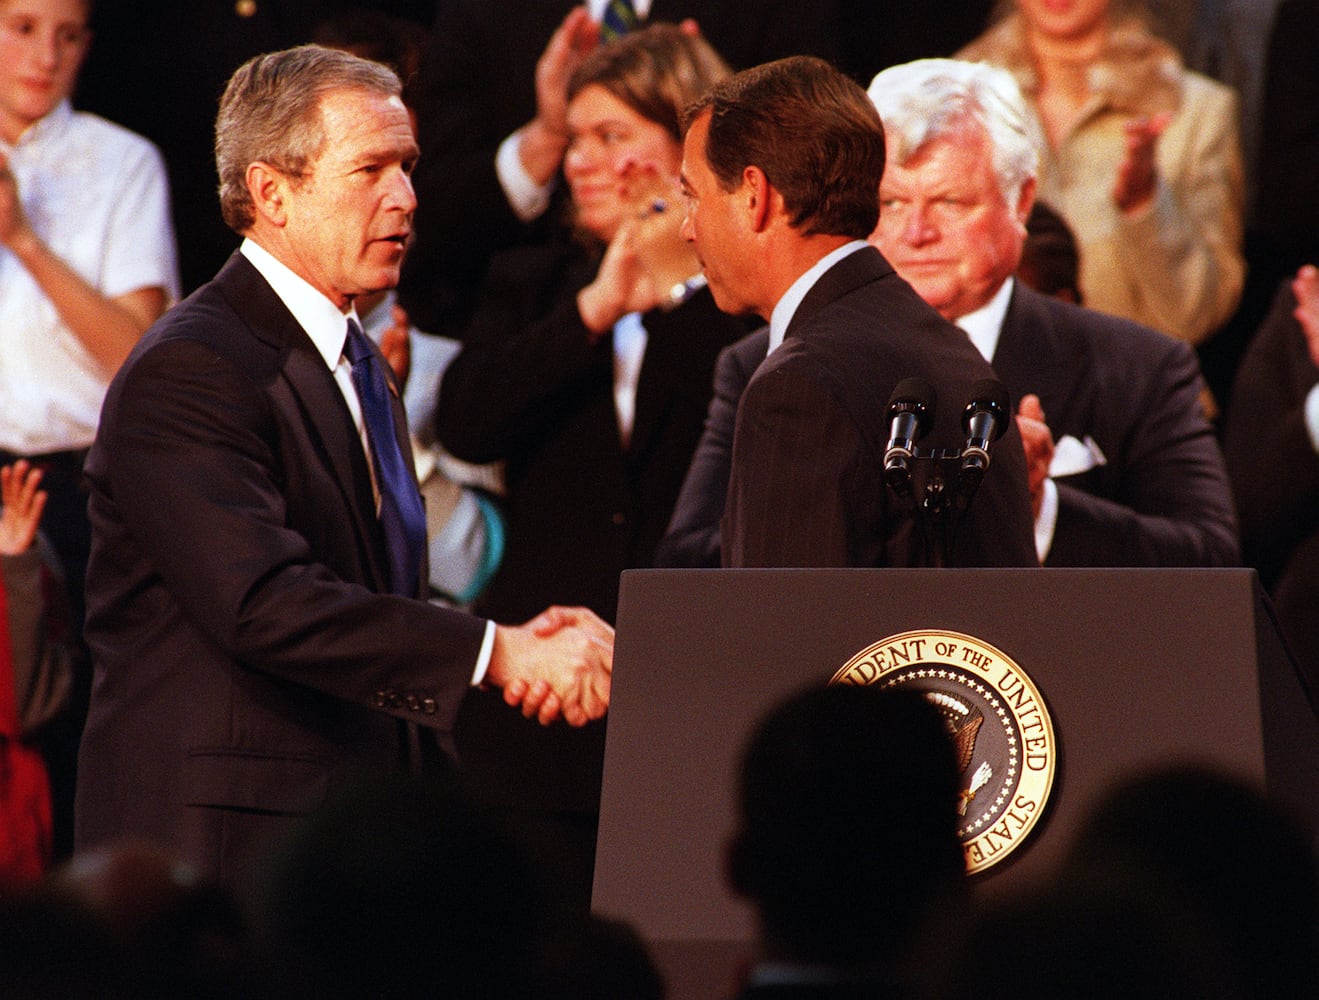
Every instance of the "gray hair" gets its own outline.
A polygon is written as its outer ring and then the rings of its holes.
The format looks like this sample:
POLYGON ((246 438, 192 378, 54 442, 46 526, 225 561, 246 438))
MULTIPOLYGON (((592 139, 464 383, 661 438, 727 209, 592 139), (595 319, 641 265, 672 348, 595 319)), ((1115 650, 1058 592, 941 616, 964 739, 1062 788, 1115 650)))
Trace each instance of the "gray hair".
POLYGON ((253 162, 264 162, 294 177, 304 174, 324 149, 326 139, 319 105, 328 92, 343 89, 362 90, 395 97, 401 94, 401 81, 389 67, 334 49, 311 44, 253 57, 232 75, 221 99, 215 129, 215 151, 221 209, 225 223, 240 234, 246 232, 255 222, 255 207, 246 184, 246 170, 253 162))
POLYGON ((868 92, 883 121, 891 161, 903 164, 929 142, 952 135, 971 121, 986 129, 992 148, 993 167, 1002 193, 1009 204, 1015 203, 1023 184, 1037 174, 1043 132, 1027 105, 1012 74, 988 64, 949 59, 923 59, 887 68, 874 77, 868 92))

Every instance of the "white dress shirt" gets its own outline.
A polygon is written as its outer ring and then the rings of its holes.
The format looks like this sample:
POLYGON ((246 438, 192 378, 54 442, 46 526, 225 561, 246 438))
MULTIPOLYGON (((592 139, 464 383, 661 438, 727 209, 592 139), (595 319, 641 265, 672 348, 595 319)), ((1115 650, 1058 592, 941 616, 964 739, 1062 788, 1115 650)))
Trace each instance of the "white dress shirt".
MULTIPOLYGON (((372 469, 369 444, 360 405, 351 375, 351 366, 344 355, 348 319, 358 320, 354 307, 343 313, 329 299, 258 244, 246 238, 239 249, 268 283, 306 333, 333 376, 357 427, 367 459, 368 469, 372 469)), ((483 643, 473 672, 472 685, 480 684, 486 674, 493 649, 495 623, 488 620, 483 643)))

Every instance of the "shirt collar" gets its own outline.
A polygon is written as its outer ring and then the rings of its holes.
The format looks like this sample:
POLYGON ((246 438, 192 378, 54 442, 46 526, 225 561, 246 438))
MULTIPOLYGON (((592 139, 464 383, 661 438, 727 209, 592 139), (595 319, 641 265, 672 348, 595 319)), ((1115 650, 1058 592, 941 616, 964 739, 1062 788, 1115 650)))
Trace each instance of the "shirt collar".
POLYGON ((252 239, 246 237, 240 247, 240 251, 266 280, 309 337, 331 371, 338 365, 346 339, 347 319, 358 320, 354 306, 346 313, 342 312, 325 296, 252 239))
POLYGON ((786 331, 802 301, 821 276, 835 264, 847 256, 869 245, 863 240, 852 240, 825 255, 795 281, 775 306, 770 318, 770 329, 768 353, 772 353, 783 341, 786 331))
POLYGON ((1010 276, 1003 283, 993 297, 982 307, 955 320, 955 324, 967 333, 972 342, 986 360, 992 363, 1014 285, 1014 279, 1010 276))
POLYGON ((31 150, 38 151, 60 137, 68 128, 74 116, 70 102, 66 99, 59 102, 54 109, 26 129, 19 138, 18 142, 12 146, 0 139, 0 149, 7 154, 14 151, 31 150))

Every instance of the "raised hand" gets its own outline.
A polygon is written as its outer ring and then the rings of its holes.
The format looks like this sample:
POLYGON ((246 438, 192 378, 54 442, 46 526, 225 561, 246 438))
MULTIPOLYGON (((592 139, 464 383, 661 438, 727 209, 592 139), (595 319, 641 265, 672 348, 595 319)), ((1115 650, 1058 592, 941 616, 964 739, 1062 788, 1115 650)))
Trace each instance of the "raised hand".
POLYGON ((522 129, 520 156, 524 168, 538 184, 546 184, 558 170, 568 143, 567 112, 567 87, 572 74, 598 44, 599 27, 590 17, 583 4, 573 8, 556 30, 539 59, 535 71, 536 117, 522 129))
POLYGON ((48 494, 38 488, 42 477, 42 471, 29 465, 26 460, 21 459, 0 469, 0 504, 4 505, 0 513, 0 555, 17 555, 27 550, 35 537, 48 494))
POLYGON ((522 626, 498 626, 486 680, 502 688, 506 703, 520 707, 525 716, 536 718, 545 726, 562 716, 570 725, 581 726, 604 715, 609 705, 614 632, 589 609, 552 607, 522 626))
POLYGON ((1048 478, 1055 448, 1055 444, 1037 395, 1027 394, 1021 398, 1017 418, 1017 424, 1027 458, 1029 491, 1034 518, 1039 518, 1044 495, 1044 483, 1048 478))
POLYGON ((1154 197, 1157 184, 1157 171, 1155 152, 1158 138, 1171 122, 1172 112, 1162 112, 1151 116, 1134 119, 1125 125, 1125 155, 1118 168, 1113 194, 1114 200, 1124 213, 1139 210, 1154 197))

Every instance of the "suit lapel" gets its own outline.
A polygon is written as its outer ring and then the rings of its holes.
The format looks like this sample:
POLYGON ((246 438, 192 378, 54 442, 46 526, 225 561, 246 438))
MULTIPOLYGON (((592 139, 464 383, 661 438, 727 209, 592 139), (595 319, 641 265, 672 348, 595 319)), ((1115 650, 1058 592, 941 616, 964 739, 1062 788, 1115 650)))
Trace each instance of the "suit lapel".
MULTIPOLYGON (((271 386, 272 399, 289 411, 289 418, 300 420, 324 463, 330 468, 353 519, 361 550, 367 554, 377 586, 384 586, 388 578, 365 457, 352 418, 336 381, 304 330, 257 270, 239 253, 235 253, 215 279, 228 302, 253 335, 279 352, 282 384, 271 386)), ((396 420, 403 420, 400 406, 396 420)))
POLYGON ((1040 397, 1047 419, 1052 427, 1063 414, 1057 411, 1065 405, 1072 390, 1067 383, 1076 367, 1073 361, 1059 362, 1055 335, 1049 315, 1039 302, 1039 294, 1016 281, 991 364, 1012 395, 1012 408, 1018 407, 1022 395, 1032 393, 1040 397))

